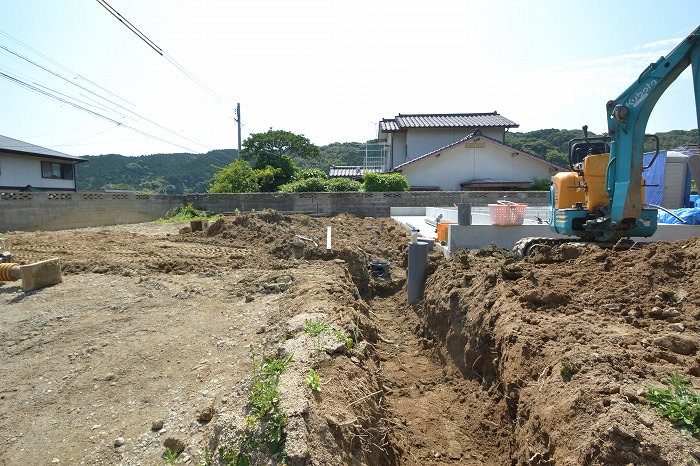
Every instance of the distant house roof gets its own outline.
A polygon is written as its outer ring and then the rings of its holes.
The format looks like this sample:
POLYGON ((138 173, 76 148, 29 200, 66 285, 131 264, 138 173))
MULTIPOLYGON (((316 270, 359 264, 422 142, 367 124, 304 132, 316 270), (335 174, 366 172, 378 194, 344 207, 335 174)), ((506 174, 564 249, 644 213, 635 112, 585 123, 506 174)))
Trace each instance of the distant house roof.
POLYGON ((437 128, 460 127, 502 127, 511 128, 518 127, 518 124, 500 115, 496 112, 490 113, 439 114, 400 114, 392 119, 383 119, 379 124, 380 132, 395 132, 407 128, 437 128))
POLYGON ((49 149, 4 136, 0 135, 0 152, 10 153, 37 157, 61 159, 68 161, 72 161, 76 163, 87 162, 87 160, 79 157, 73 156, 49 149))
POLYGON ((550 162, 537 156, 527 153, 512 147, 497 140, 484 135, 478 129, 462 139, 443 147, 408 161, 395 167, 393 171, 400 171, 407 166, 412 164, 418 161, 423 160, 432 156, 436 156, 446 149, 462 144, 471 140, 478 141, 482 139, 497 145, 511 150, 518 154, 538 161, 548 165, 558 170, 565 170, 565 168, 550 162))
POLYGON ((350 178, 357 179, 362 178, 364 172, 368 172, 379 173, 382 171, 377 168, 368 168, 361 166, 331 166, 329 172, 329 177, 334 178, 350 178))
POLYGON ((687 144, 674 149, 673 150, 673 151, 682 152, 688 152, 694 155, 699 155, 700 157, 700 144, 687 144))

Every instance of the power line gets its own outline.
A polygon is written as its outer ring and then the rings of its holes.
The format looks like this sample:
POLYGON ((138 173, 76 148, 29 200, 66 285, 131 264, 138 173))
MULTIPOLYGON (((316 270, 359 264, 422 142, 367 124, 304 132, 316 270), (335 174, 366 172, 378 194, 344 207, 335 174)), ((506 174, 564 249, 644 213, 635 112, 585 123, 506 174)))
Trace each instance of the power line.
POLYGON ((111 103, 125 110, 127 110, 125 107, 104 97, 99 95, 91 90, 65 77, 56 72, 51 70, 44 66, 14 51, 3 45, 0 45, 0 49, 4 50, 9 53, 51 74, 64 81, 85 91, 111 103))
MULTIPOLYGON (((122 15, 104 0, 97 0, 104 8, 151 48, 173 65, 189 79, 220 103, 228 110, 232 110, 231 106, 215 92, 171 56, 165 52, 143 33, 131 23, 122 15)), ((235 118, 238 119, 238 114, 235 118)))
POLYGON ((116 18, 143 41, 151 48, 157 53, 162 56, 164 51, 159 47, 132 24, 125 18, 116 10, 104 0, 97 0, 106 10, 116 18))
MULTIPOLYGON (((207 149, 211 149, 210 146, 202 142, 177 133, 138 113, 76 82, 47 67, 36 62, 6 46, 0 44, 0 49, 56 77, 61 80, 86 92, 116 107, 177 137, 198 145, 207 149)), ((128 102, 127 100, 97 84, 92 81, 86 79, 42 54, 37 50, 30 47, 6 33, 2 32, 2 34, 20 44, 45 59, 55 64, 66 71, 76 75, 83 80, 90 83, 122 101, 128 102)), ((51 88, 49 86, 34 82, 33 85, 46 90, 47 95, 52 93, 57 94, 86 106, 93 106, 89 103, 81 100, 75 97, 51 88)), ((113 112, 122 117, 137 121, 121 112, 87 96, 83 96, 93 102, 95 107, 105 111, 113 112)), ((14 83, 18 84, 23 81, 16 77, 9 76, 17 81, 14 83)), ((24 85, 30 90, 38 91, 24 85)), ((121 126, 126 126, 122 123, 116 122, 121 126)), ((184 148, 177 144, 172 144, 178 147, 184 148)), ((75 108, 82 107, 78 104, 75 108)), ((25 80, 32 79, 27 77, 25 80)))
POLYGON ((56 100, 65 104, 114 124, 136 132, 150 138, 153 138, 165 143, 181 148, 187 151, 195 153, 196 151, 176 143, 172 142, 138 129, 132 126, 125 124, 75 103, 69 100, 37 86, 18 79, 4 73, 0 71, 0 77, 5 79, 13 83, 52 99, 56 100))
POLYGON ((45 60, 51 63, 55 66, 73 75, 77 78, 90 84, 121 100, 126 103, 133 105, 131 102, 101 86, 93 81, 66 67, 42 53, 38 50, 3 31, 0 31, 0 35, 2 35, 45 60))

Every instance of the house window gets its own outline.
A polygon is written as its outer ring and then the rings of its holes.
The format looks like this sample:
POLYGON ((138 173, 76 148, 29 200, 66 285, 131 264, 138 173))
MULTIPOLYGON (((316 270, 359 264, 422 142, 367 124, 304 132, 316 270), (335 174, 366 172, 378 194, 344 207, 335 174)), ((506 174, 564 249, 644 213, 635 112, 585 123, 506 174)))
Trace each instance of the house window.
POLYGON ((74 169, 72 164, 64 164, 52 162, 41 162, 42 178, 61 179, 65 179, 70 180, 74 179, 74 169))

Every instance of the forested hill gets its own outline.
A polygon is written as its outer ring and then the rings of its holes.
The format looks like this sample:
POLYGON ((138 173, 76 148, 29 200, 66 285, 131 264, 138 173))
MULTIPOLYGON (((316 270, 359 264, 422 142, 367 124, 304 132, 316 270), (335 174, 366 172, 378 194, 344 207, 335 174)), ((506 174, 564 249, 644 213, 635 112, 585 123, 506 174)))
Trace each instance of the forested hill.
MULTIPOLYGON (((568 167, 568 143, 571 139, 584 137, 582 130, 543 129, 524 133, 510 132, 506 133, 506 144, 521 150, 540 157, 564 167, 568 167)), ((698 129, 692 130, 678 130, 656 133, 660 140, 660 150, 669 150, 689 144, 698 144, 698 129)), ((653 147, 648 142, 645 146, 645 151, 652 151, 653 147)), ((589 137, 601 136, 589 131, 589 137)))
POLYGON ((182 194, 207 192, 209 181, 217 170, 211 166, 223 167, 233 162, 237 155, 237 150, 233 149, 211 151, 205 154, 174 153, 170 154, 157 154, 134 157, 111 154, 85 157, 90 162, 77 165, 77 182, 79 190, 104 189, 120 189, 159 194, 182 194))
MULTIPOLYGON (((213 150, 205 154, 188 154, 184 153, 158 154, 135 157, 129 157, 113 154, 86 157, 90 162, 77 165, 77 181, 79 190, 102 189, 123 189, 150 193, 173 194, 206 193, 211 179, 216 169, 211 166, 224 167, 236 159, 237 153, 236 149, 213 150)), ((566 153, 569 139, 583 137, 582 130, 543 129, 524 133, 506 132, 506 144, 553 162, 564 167, 568 166, 566 153)), ((335 143, 320 147, 321 158, 311 161, 294 159, 299 168, 317 168, 327 172, 331 165, 363 165, 365 153, 365 142, 335 143)), ((698 131, 694 129, 689 131, 679 130, 656 134, 660 138, 662 150, 668 150, 688 144, 698 144, 698 131)), ((375 141, 368 141, 368 147, 370 151, 379 149, 375 141)), ((589 133, 591 137, 597 134, 589 133)))
MULTIPOLYGON (((114 154, 84 157, 90 162, 76 165, 78 190, 117 189, 160 194, 173 194, 206 193, 209 186, 209 182, 216 171, 212 166, 224 167, 237 159, 237 150, 233 149, 211 151, 205 154, 174 153, 170 154, 159 154, 131 157, 114 154)), ((365 143, 355 142, 335 143, 320 147, 321 157, 312 161, 294 158, 295 164, 300 168, 317 168, 327 172, 332 165, 362 165, 365 157, 365 143)), ((368 150, 378 150, 379 146, 372 141, 368 141, 368 150)))

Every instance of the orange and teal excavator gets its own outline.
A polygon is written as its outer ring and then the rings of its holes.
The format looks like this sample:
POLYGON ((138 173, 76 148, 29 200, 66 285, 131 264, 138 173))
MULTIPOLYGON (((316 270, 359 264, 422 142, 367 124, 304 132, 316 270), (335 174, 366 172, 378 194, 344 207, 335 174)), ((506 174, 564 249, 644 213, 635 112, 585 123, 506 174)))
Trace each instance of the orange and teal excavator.
MULTIPOLYGON (((624 237, 648 237, 653 235, 657 228, 657 208, 645 206, 643 193, 644 183, 642 173, 644 169, 643 148, 645 137, 656 139, 656 155, 658 155, 658 137, 645 134, 646 126, 652 110, 663 93, 689 65, 692 70, 697 121, 700 128, 700 25, 671 52, 646 68, 635 82, 616 99, 607 102, 608 136, 589 138, 584 126, 584 138, 572 140, 569 144, 569 158, 571 171, 555 174, 550 190, 550 227, 556 233, 577 237, 582 241, 606 244, 614 244, 624 237)), ((655 156, 648 165, 654 164, 655 156)), ((528 251, 520 251, 526 256, 528 251)))

